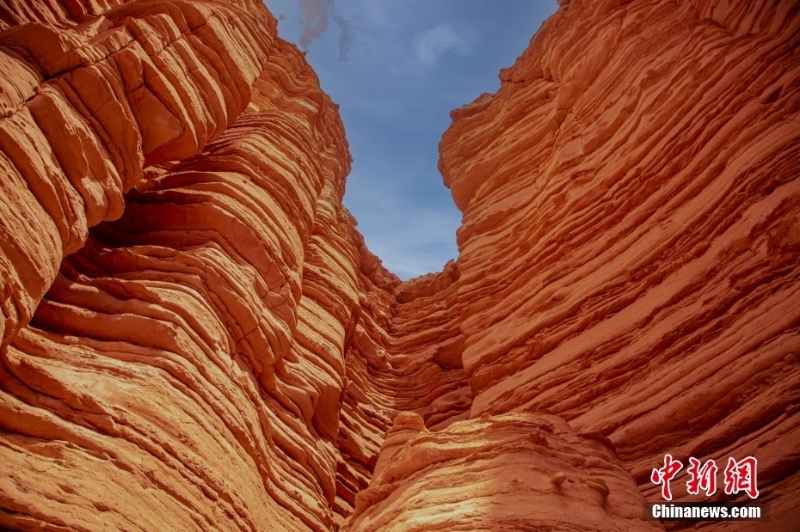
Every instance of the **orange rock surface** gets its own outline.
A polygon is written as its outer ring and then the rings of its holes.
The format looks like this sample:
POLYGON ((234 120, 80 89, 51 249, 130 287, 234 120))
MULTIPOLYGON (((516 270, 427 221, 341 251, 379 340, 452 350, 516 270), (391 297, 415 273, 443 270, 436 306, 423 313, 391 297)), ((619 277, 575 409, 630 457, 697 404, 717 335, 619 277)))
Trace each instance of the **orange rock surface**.
MULTIPOLYGON (((548 20, 513 67, 501 73, 502 89, 452 113, 454 122, 442 141, 440 166, 466 221, 458 231, 460 328, 466 339, 462 362, 474 397, 470 417, 486 412, 547 411, 563 417, 577 431, 596 431, 613 441, 617 454, 650 500, 660 500, 659 487, 649 482, 651 469, 662 465, 665 452, 686 461, 690 456, 725 464, 728 457, 758 457, 760 502, 770 501, 774 521, 766 530, 792 530, 800 521, 798 454, 800 447, 800 333, 800 54, 800 15, 795 2, 768 0, 743 3, 716 1, 648 2, 570 1, 548 20)), ((678 484, 678 498, 686 498, 684 482, 678 484)))
POLYGON ((343 530, 373 531, 418 530, 588 530, 655 531, 664 530, 657 521, 642 521, 643 494, 610 449, 594 440, 575 435, 567 423, 556 416, 521 413, 456 422, 443 430, 432 432, 426 429, 422 418, 412 413, 404 413, 397 416, 386 438, 369 488, 359 493, 351 522, 343 530))
MULTIPOLYGON (((770 503, 770 523, 703 523, 710 530, 794 530, 800 519, 800 267, 800 9, 790 0, 564 1, 513 67, 501 72, 501 90, 452 113, 453 123, 442 139, 440 168, 464 219, 457 235, 460 255, 441 272, 402 283, 369 252, 341 200, 351 159, 339 114, 298 49, 276 37, 276 22, 258 0, 155 1, 13 0, 0 4, 0 303, 0 528, 12 530, 659 530, 662 524, 642 520, 642 502, 661 498, 649 475, 668 452, 681 460, 757 456, 760 502, 770 503)), ((706 500, 687 495, 684 482, 672 482, 677 500, 706 500)))

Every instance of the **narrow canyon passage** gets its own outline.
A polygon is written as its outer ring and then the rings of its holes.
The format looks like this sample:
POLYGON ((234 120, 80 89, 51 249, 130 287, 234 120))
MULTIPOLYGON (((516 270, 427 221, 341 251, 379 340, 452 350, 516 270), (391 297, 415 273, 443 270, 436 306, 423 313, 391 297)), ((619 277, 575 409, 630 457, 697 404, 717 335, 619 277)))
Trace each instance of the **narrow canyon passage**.
MULTIPOLYGON (((439 272, 401 283, 367 248, 342 200, 351 161, 341 118, 299 50, 277 37, 275 18, 257 0, 8 1, 0 5, 0 149, 2 310, 0 379, 0 527, 11 530, 663 530, 662 523, 642 519, 643 502, 663 500, 650 475, 668 453, 683 460, 758 457, 758 503, 770 504, 770 522, 703 522, 708 530, 794 530, 800 519, 800 396, 800 6, 791 0, 563 1, 512 67, 500 73, 501 89, 455 111, 440 145, 440 170, 464 219, 457 235, 460 256, 439 272)), ((673 482, 675 501, 704 501, 673 482)), ((695 523, 675 520, 668 529, 693 529, 695 523)), ((714 500, 749 501, 720 491, 714 500)))

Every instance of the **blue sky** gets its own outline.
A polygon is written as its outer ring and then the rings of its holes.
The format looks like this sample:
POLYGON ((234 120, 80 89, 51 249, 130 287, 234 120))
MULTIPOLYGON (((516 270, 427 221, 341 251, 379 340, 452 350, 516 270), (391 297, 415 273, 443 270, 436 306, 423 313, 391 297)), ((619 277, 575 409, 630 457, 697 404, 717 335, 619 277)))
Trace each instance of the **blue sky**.
POLYGON ((264 0, 268 8, 279 20, 279 36, 308 50, 307 59, 318 74, 323 89, 338 103, 354 161, 345 194, 344 205, 353 213, 370 249, 383 260, 385 266, 405 280, 443 267, 446 261, 457 256, 455 233, 462 219, 437 169, 438 142, 450 122, 449 112, 470 102, 484 92, 494 92, 499 88, 498 71, 513 64, 540 26, 557 8, 557 0, 264 0))

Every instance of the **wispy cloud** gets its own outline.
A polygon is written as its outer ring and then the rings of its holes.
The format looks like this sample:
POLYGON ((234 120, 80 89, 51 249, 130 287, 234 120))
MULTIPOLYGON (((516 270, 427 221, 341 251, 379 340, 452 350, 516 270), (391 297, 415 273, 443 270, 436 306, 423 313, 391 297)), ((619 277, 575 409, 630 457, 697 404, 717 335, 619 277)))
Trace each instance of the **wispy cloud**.
POLYGON ((307 58, 318 74, 323 89, 339 104, 353 160, 344 203, 356 217, 369 248, 383 259, 385 266, 405 279, 442 268, 446 261, 458 255, 455 236, 462 219, 437 169, 439 139, 451 122, 449 112, 485 92, 496 92, 498 85, 497 71, 511 64, 528 44, 535 29, 557 8, 556 0, 478 2, 414 0, 264 0, 272 13, 285 13, 286 19, 279 24, 280 36, 308 50, 307 58))
POLYGON ((347 19, 335 12, 332 15, 333 20, 336 22, 340 29, 339 42, 340 60, 347 60, 347 57, 352 47, 352 42, 353 38, 350 29, 350 23, 347 19))
POLYGON ((444 23, 417 35, 414 42, 414 47, 417 58, 422 64, 428 67, 433 67, 441 56, 450 51, 463 55, 468 55, 471 50, 470 39, 456 31, 451 25, 444 23))
POLYGON ((324 33, 328 26, 329 22, 329 15, 333 8, 333 0, 299 0, 299 4, 302 12, 302 17, 303 31, 298 42, 303 48, 307 48, 312 41, 324 33))
POLYGON ((352 45, 352 36, 350 29, 349 21, 338 13, 335 9, 334 0, 298 0, 302 13, 301 22, 303 30, 298 43, 306 50, 313 40, 321 36, 327 29, 332 18, 340 29, 339 44, 341 60, 346 60, 352 45))

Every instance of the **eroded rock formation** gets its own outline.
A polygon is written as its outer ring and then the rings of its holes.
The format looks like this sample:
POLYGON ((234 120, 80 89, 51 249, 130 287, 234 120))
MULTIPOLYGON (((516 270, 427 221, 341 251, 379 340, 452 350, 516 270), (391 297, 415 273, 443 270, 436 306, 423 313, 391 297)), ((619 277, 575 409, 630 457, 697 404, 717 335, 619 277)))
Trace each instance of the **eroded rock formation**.
POLYGON ((351 522, 343 530, 375 531, 388 530, 592 530, 655 531, 664 529, 656 521, 642 521, 643 496, 633 480, 616 458, 612 450, 595 440, 574 434, 566 422, 555 416, 520 413, 494 417, 484 414, 478 419, 454 423, 441 431, 428 431, 419 415, 404 413, 397 416, 386 438, 369 488, 359 493, 351 522))
POLYGON ((797 3, 775 0, 751 2, 570 2, 548 20, 513 67, 501 73, 502 89, 452 113, 454 122, 442 141, 440 166, 466 221, 459 230, 459 300, 463 306, 460 328, 467 340, 462 360, 474 397, 471 414, 546 410, 565 418, 576 431, 596 431, 612 440, 620 458, 649 498, 657 500, 659 488, 649 482, 650 473, 668 452, 681 457, 713 458, 724 464, 728 457, 758 456, 761 501, 770 501, 777 520, 769 530, 790 529, 800 521, 797 499, 800 434, 799 396, 800 253, 800 16, 797 3))
MULTIPOLYGON (((276 37, 275 20, 256 0, 38 1, 0 4, 0 106, 2 341, 0 372, 0 527, 15 530, 474 530, 550 529, 657 530, 662 525, 641 520, 641 502, 658 498, 648 475, 667 451, 683 459, 757 455, 761 501, 771 503, 769 530, 790 530, 800 519, 798 504, 800 268, 800 11, 789 0, 641 2, 590 0, 564 2, 513 67, 501 73, 501 90, 457 111, 440 147, 442 174, 465 218, 458 235, 460 257, 440 272, 402 283, 369 252, 341 201, 350 159, 339 114, 298 50, 276 37)), ((689 498, 680 483, 673 485, 678 499, 689 498)))

